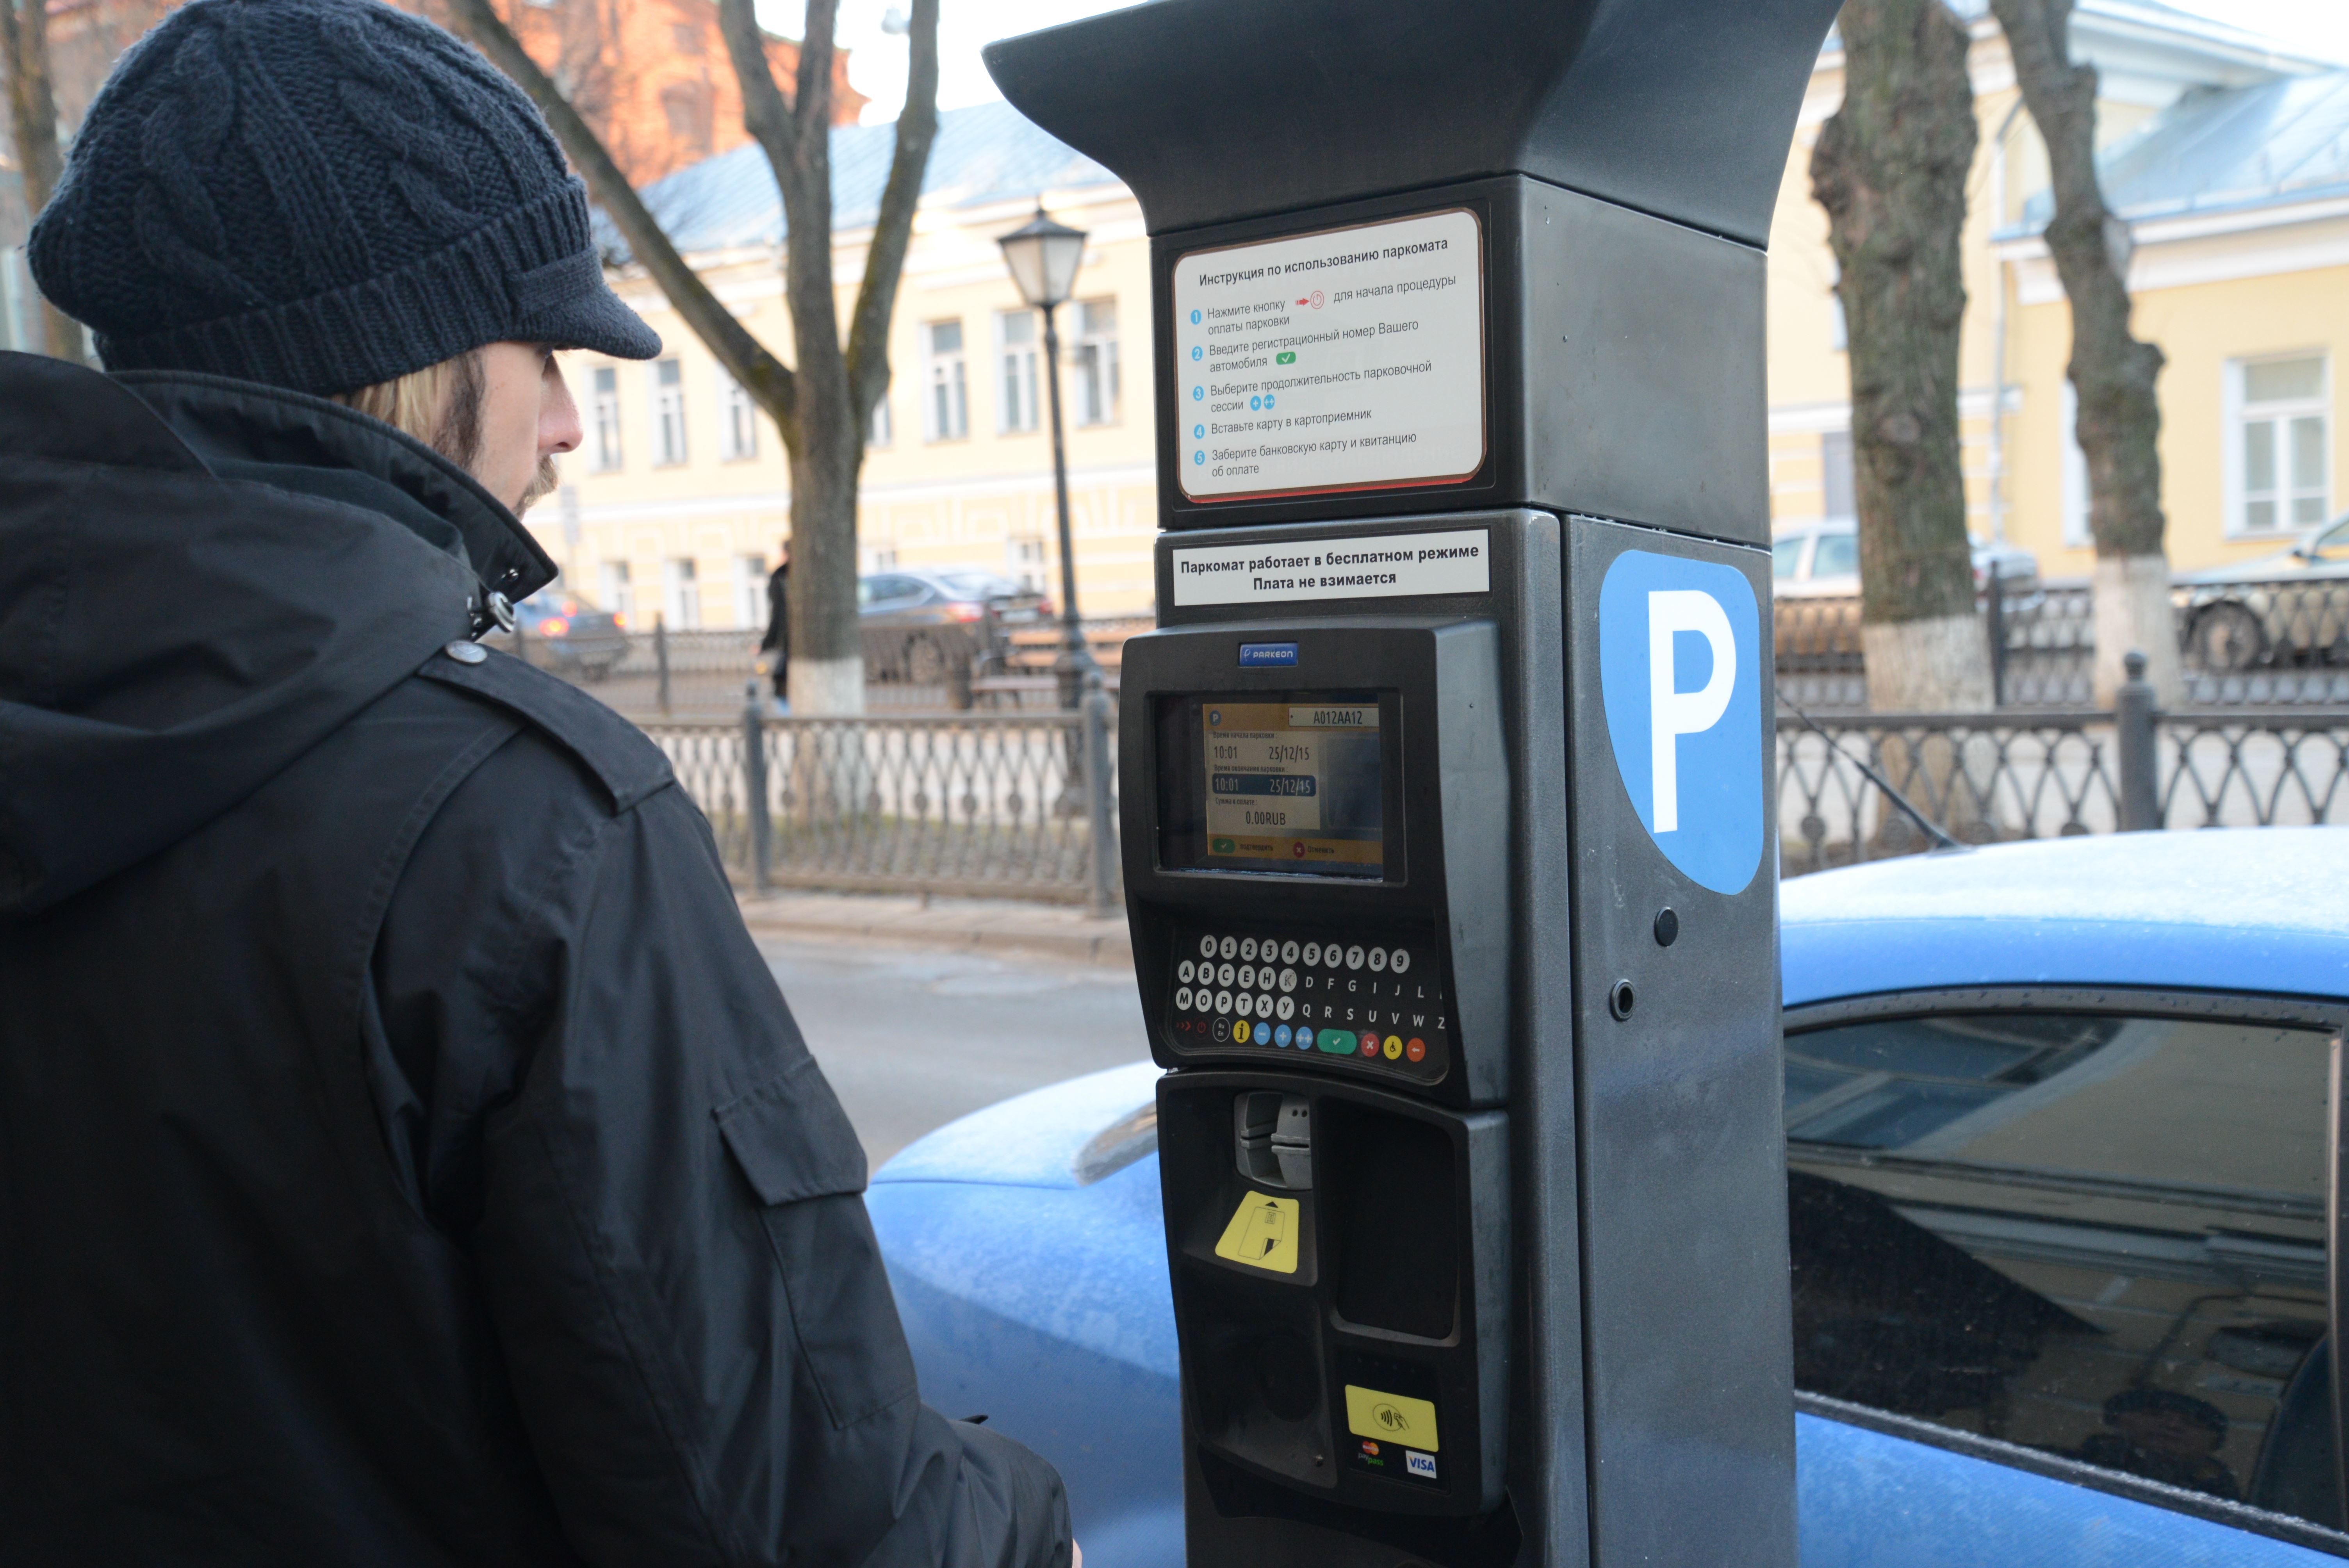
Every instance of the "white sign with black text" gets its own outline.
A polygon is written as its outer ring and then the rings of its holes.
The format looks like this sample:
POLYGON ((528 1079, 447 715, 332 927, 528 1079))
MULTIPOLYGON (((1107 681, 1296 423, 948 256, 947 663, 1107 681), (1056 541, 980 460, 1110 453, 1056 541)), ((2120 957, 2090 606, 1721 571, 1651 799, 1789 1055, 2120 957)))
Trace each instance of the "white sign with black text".
POLYGON ((1445 483, 1467 479, 1482 466, 1486 451, 1482 237, 1475 213, 1454 210, 1275 241, 1191 253, 1174 263, 1174 282, 1177 465, 1185 495, 1202 500, 1445 483))
POLYGON ((1490 591, 1489 535, 1485 529, 1176 549, 1171 551, 1175 606, 1196 606, 1299 600, 1478 593, 1490 591))

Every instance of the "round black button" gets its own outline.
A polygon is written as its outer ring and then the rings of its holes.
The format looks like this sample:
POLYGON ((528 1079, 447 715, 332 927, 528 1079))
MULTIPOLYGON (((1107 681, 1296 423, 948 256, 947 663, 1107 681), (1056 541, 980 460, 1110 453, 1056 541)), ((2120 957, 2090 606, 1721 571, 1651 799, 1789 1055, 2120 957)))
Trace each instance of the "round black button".
POLYGON ((1674 943, 1679 934, 1680 923, 1676 913, 1668 907, 1663 909, 1656 915, 1653 924, 1653 935, 1659 945, 1668 947, 1674 943))

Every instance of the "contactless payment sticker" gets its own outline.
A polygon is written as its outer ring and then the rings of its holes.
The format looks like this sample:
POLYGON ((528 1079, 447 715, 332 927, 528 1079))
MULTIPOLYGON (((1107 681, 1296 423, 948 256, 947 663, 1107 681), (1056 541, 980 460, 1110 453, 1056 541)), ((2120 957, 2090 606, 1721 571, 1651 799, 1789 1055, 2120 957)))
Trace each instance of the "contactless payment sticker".
POLYGON ((1299 1264, 1299 1202, 1250 1192, 1238 1206, 1214 1249, 1216 1256, 1232 1262, 1282 1274, 1296 1274, 1299 1264))
POLYGON ((1599 594, 1600 674, 1607 725, 1619 773, 1637 814, 1664 857, 1692 881, 1719 893, 1736 894, 1752 883, 1764 847, 1761 651, 1758 601, 1745 574, 1730 565, 1628 550, 1609 564, 1599 594))
POLYGON ((1343 1388, 1349 1430, 1356 1437, 1402 1444, 1429 1455, 1440 1452, 1435 1406, 1430 1401, 1346 1384, 1343 1388))

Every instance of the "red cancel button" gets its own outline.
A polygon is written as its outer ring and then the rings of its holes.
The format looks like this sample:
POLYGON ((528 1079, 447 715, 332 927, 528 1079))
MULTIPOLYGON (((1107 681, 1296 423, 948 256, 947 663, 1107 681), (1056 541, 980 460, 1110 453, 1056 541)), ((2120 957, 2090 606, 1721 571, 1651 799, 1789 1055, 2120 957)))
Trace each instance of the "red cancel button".
POLYGON ((1374 1032, 1364 1032, 1359 1037, 1360 1053, 1366 1057, 1373 1057, 1378 1054, 1380 1047, 1380 1037, 1374 1032))

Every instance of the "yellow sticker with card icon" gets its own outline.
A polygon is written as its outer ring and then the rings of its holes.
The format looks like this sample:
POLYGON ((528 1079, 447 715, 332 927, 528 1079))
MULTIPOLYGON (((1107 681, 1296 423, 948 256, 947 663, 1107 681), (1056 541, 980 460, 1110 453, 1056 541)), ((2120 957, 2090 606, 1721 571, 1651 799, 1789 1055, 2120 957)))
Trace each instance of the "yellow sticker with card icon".
POLYGON ((1268 1271, 1293 1274, 1298 1271, 1300 1206, 1297 1200, 1250 1192, 1242 1200, 1214 1249, 1217 1257, 1268 1271))

